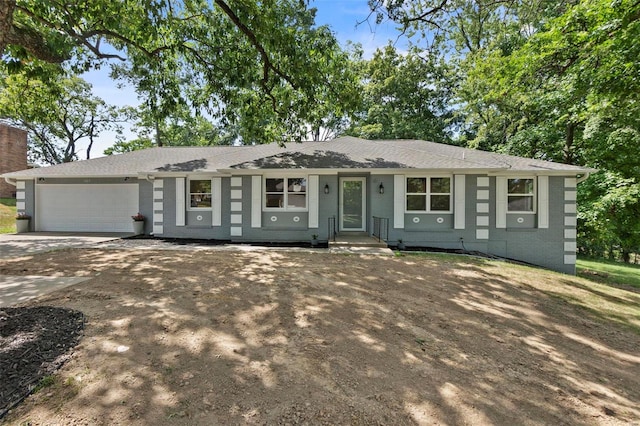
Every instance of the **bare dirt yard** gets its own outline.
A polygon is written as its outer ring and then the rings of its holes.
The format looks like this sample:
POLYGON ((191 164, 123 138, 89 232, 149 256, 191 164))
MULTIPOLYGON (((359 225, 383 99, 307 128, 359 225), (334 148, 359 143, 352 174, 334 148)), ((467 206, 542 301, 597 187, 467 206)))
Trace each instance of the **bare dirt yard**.
POLYGON ((0 261, 0 275, 90 276, 94 278, 29 302, 28 306, 55 306, 83 312, 86 319, 83 336, 62 368, 41 388, 5 417, 4 422, 17 425, 52 425, 377 424, 519 424, 640 424, 640 294, 632 289, 607 287, 584 279, 482 259, 435 255, 409 255, 386 257, 330 254, 325 252, 143 250, 71 249, 0 261))

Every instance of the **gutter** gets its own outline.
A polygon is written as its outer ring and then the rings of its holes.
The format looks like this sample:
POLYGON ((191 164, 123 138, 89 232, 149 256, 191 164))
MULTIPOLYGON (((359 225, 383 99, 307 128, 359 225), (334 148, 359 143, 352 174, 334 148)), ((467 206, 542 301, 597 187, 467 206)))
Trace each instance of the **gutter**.
POLYGON ((585 172, 584 174, 577 178, 577 184, 579 184, 584 181, 590 176, 590 172, 585 172))

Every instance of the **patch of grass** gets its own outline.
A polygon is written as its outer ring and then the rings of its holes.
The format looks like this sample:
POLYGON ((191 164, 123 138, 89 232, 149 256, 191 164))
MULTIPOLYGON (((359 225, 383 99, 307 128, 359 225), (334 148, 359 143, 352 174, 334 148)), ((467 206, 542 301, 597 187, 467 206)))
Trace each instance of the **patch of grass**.
POLYGON ((5 206, 11 206, 15 207, 16 205, 17 200, 14 198, 0 198, 0 204, 1 204, 5 206))
POLYGON ((7 233, 16 233, 15 215, 16 217, 16 200, 12 198, 0 198, 0 234, 7 233))
POLYGON ((51 375, 42 378, 32 393, 36 393, 45 388, 53 386, 56 382, 55 377, 51 375))
POLYGON ((579 276, 603 283, 614 285, 618 284, 627 285, 640 289, 640 265, 627 264, 599 259, 581 258, 577 262, 577 273, 579 276))
POLYGON ((614 322, 640 335, 640 293, 627 286, 613 285, 595 280, 592 275, 584 277, 572 276, 529 266, 486 260, 484 264, 477 266, 478 270, 491 277, 492 282, 497 283, 503 282, 512 285, 525 285, 540 291, 552 298, 561 300, 589 313, 594 317, 605 322, 614 322))

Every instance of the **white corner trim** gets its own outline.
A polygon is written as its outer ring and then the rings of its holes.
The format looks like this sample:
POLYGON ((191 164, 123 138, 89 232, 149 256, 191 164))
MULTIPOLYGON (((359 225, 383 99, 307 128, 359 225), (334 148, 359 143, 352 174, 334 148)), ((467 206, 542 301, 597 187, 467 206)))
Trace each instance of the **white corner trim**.
POLYGON ((185 226, 186 207, 185 190, 185 178, 180 177, 176 179, 176 214, 176 226, 185 226))
POLYGON ((572 188, 576 188, 577 186, 577 179, 575 178, 565 178, 564 180, 565 188, 567 189, 572 188))
POLYGON ((251 176, 251 228, 261 228, 262 206, 262 177, 258 175, 259 176, 251 176))
POLYGON ((319 175, 310 175, 308 178, 308 186, 307 190, 308 198, 308 228, 319 228, 319 175))
POLYGON ((496 225, 495 223, 496 228, 506 228, 507 208, 507 178, 503 176, 496 176, 496 225))
POLYGON ((465 223, 466 219, 465 215, 466 205, 466 175, 454 175, 454 229, 465 229, 465 223))
POLYGON ((545 229, 549 228, 549 176, 538 176, 537 189, 538 187, 538 228, 545 229))
POLYGON ((212 180, 212 226, 222 226, 222 178, 218 177, 214 177, 212 180))
POLYGON ((404 229, 405 225, 404 222, 405 200, 405 190, 406 186, 405 175, 394 175, 394 225, 393 225, 395 229, 404 229))

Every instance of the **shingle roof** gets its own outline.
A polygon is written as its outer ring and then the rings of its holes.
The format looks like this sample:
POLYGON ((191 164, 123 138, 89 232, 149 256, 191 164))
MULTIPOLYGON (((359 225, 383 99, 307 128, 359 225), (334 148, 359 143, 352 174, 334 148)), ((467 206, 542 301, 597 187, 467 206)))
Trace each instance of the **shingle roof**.
POLYGON ((2 176, 13 178, 96 176, 130 176, 142 173, 181 172, 205 172, 262 169, 412 169, 486 171, 547 172, 551 173, 558 172, 581 173, 593 171, 582 167, 506 155, 417 140, 367 140, 350 137, 342 137, 331 141, 290 143, 283 147, 273 144, 249 146, 179 147, 163 147, 40 168, 8 173, 2 176))

